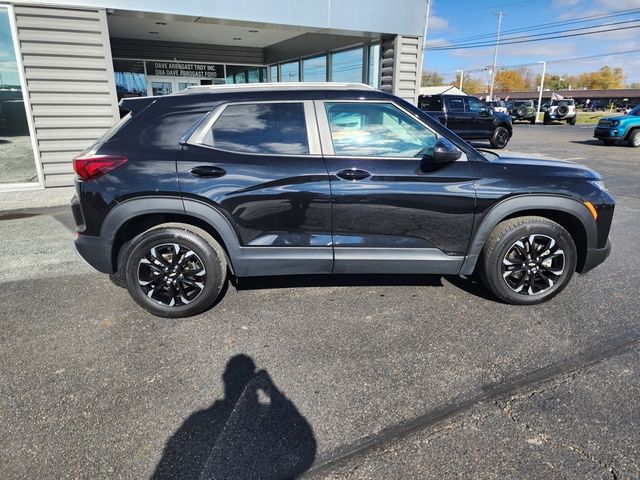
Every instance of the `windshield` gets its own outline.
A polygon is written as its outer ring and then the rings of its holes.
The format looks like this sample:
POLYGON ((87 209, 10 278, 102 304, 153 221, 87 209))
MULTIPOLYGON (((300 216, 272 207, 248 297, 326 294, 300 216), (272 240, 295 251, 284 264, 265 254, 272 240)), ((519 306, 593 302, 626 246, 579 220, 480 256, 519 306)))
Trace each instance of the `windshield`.
POLYGON ((628 115, 633 116, 640 116, 640 105, 638 105, 630 111, 628 115))

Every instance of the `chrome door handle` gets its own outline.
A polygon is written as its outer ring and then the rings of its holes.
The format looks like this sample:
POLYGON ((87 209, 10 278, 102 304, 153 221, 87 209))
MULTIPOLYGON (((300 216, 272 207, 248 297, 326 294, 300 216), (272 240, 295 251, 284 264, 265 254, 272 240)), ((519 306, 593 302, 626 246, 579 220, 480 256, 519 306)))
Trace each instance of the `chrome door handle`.
POLYGON ((351 181, 358 181, 366 179, 373 175, 368 171, 354 168, 355 169, 348 169, 342 170, 336 173, 336 176, 344 180, 351 181))

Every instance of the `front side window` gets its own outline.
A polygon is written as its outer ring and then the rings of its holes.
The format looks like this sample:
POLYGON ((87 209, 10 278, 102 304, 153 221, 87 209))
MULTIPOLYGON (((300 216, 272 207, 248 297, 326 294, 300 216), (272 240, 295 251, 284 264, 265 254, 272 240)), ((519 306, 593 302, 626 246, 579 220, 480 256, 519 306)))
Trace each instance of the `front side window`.
POLYGON ((309 153, 308 139, 305 118, 304 107, 302 103, 264 103, 260 104, 237 104, 227 106, 203 140, 203 144, 226 150, 244 153, 262 154, 301 155, 309 153))
POLYGON ((473 97, 469 97, 468 99, 469 111, 475 113, 479 113, 485 111, 486 109, 485 105, 479 100, 473 97))
POLYGON ((425 155, 432 155, 436 141, 436 135, 412 117, 390 103, 364 103, 325 103, 335 154, 345 156, 384 157, 421 157, 425 155))

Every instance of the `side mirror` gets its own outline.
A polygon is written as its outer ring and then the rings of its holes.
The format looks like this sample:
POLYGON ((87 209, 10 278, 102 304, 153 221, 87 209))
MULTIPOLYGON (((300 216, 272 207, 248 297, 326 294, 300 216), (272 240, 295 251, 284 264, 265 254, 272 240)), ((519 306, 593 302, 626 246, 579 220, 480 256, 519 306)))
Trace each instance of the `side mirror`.
POLYGON ((482 108, 479 112, 480 115, 483 116, 488 116, 490 113, 490 106, 489 108, 485 107, 482 107, 482 108))
POLYGON ((443 137, 439 137, 436 142, 433 155, 430 159, 432 163, 436 163, 440 164, 449 163, 453 162, 461 158, 462 152, 451 142, 447 139, 443 137))

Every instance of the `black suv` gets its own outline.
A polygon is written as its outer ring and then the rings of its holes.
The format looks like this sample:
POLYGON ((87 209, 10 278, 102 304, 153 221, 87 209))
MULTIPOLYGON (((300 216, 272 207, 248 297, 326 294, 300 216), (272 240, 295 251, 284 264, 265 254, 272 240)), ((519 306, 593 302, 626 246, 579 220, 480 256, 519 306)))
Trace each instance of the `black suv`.
POLYGON ((131 113, 73 163, 78 176, 72 208, 77 227, 76 247, 81 256, 99 271, 108 273, 116 284, 126 286, 134 300, 153 314, 169 317, 189 316, 210 308, 221 293, 229 272, 236 277, 305 274, 389 273, 470 275, 476 272, 491 291, 504 301, 516 304, 534 304, 550 298, 564 288, 575 271, 586 272, 605 260, 610 250, 608 238, 615 202, 604 188, 599 174, 570 162, 509 157, 476 150, 418 108, 394 96, 359 85, 333 84, 261 85, 196 87, 174 95, 121 100, 122 107, 131 113))

